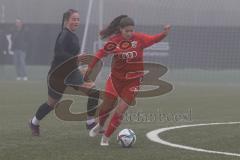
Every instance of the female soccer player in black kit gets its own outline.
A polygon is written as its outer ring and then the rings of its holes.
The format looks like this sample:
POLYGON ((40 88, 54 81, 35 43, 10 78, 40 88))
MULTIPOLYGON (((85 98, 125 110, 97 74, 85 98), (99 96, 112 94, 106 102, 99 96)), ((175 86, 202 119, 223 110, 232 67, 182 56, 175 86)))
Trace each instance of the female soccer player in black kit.
MULTIPOLYGON (((48 98, 47 102, 41 105, 38 109, 34 117, 30 120, 29 125, 33 136, 39 136, 40 134, 39 123, 48 113, 52 111, 57 103, 61 98, 64 91, 66 87, 65 84, 61 89, 61 93, 52 88, 57 88, 54 86, 50 86, 49 83, 53 82, 51 85, 57 85, 59 79, 65 79, 62 74, 55 76, 50 75, 58 69, 59 65, 60 66, 70 59, 74 59, 73 63, 71 65, 78 68, 78 64, 81 58, 81 55, 79 55, 80 47, 79 40, 77 36, 74 32, 79 26, 80 22, 79 13, 75 10, 71 9, 63 14, 62 29, 57 38, 54 53, 55 51, 53 62, 52 60, 51 68, 48 74, 48 98), (75 61, 74 56, 77 57, 75 61), (50 76, 50 81, 49 79, 50 76)), ((98 104, 99 92, 93 89, 95 83, 91 82, 84 82, 82 73, 79 69, 72 72, 65 82, 68 86, 75 85, 74 89, 78 89, 80 90, 84 88, 84 92, 89 96, 88 100, 87 109, 88 118, 86 126, 88 130, 92 128, 96 125, 94 116, 96 111, 96 107, 98 104)))

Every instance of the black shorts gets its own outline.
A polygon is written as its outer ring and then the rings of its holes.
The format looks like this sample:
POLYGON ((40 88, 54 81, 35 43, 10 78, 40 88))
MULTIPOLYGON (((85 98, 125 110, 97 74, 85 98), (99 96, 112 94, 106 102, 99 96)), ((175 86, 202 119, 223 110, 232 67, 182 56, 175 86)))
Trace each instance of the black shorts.
POLYGON ((64 77, 52 77, 52 86, 49 85, 49 74, 48 77, 48 95, 54 99, 58 100, 62 98, 64 91, 65 90, 67 86, 78 86, 83 84, 84 80, 83 81, 83 76, 79 70, 74 70, 76 71, 73 71, 70 75, 65 78, 65 80, 64 77), (62 79, 64 79, 64 86, 62 84, 61 87, 58 87, 59 79, 61 82, 61 78, 62 79), (57 91, 54 89, 52 88, 58 88, 57 91))

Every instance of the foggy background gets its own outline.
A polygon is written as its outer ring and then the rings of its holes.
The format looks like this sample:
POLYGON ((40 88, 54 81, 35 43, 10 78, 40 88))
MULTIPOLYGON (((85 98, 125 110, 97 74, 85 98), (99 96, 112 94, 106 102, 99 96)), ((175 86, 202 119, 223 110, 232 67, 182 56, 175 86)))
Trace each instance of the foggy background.
MULTIPOLYGON (((156 25, 168 23, 173 25, 208 26, 239 26, 240 24, 239 18, 240 12, 239 8, 240 4, 240 0, 102 0, 104 9, 103 14, 104 15, 103 19, 104 23, 108 23, 112 18, 121 14, 128 14, 134 18, 138 25, 156 25)), ((26 23, 59 23, 63 11, 72 8, 79 10, 82 18, 82 23, 85 23, 85 19, 88 7, 88 0, 0 0, 1 6, 5 6, 5 22, 8 23, 14 22, 16 17, 22 17, 26 23)), ((99 18, 98 19, 99 7, 99 0, 94 0, 93 9, 91 19, 91 24, 98 24, 99 18)))
MULTIPOLYGON (((155 34, 161 32, 164 24, 172 24, 172 30, 170 34, 163 42, 159 43, 145 51, 145 60, 158 63, 165 65, 172 71, 185 69, 183 74, 179 72, 176 75, 177 79, 180 75, 184 81, 187 76, 191 77, 191 73, 201 73, 203 78, 206 75, 201 70, 212 71, 225 71, 228 73, 224 77, 230 77, 235 82, 240 82, 239 72, 240 66, 240 22, 239 18, 240 12, 239 8, 240 4, 240 0, 93 0, 92 10, 89 18, 90 22, 86 38, 86 44, 83 50, 88 53, 92 54, 101 46, 98 37, 99 30, 109 24, 112 19, 121 14, 127 14, 135 20, 136 24, 136 30, 140 32, 145 32, 149 34, 155 34), (186 69, 192 70, 187 73, 186 69)), ((1 12, 1 26, 7 34, 10 34, 10 29, 14 24, 17 17, 22 18, 29 30, 30 43, 27 53, 27 63, 29 67, 37 65, 49 66, 51 62, 53 54, 53 50, 56 37, 60 30, 60 24, 62 20, 62 13, 71 8, 76 9, 80 12, 81 24, 80 28, 77 33, 82 43, 89 4, 90 0, 0 0, 1 12)), ((12 60, 11 55, 1 55, 2 59, 0 64, 7 65, 12 65, 12 60)), ((110 65, 109 60, 105 60, 106 65, 110 65)), ((215 75, 214 79, 219 79, 218 75, 215 75)))

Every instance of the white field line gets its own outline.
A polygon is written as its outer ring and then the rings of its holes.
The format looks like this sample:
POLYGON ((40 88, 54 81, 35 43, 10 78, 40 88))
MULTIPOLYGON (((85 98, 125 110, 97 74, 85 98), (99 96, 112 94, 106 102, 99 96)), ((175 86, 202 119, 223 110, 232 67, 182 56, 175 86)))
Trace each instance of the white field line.
POLYGON ((161 140, 160 134, 168 131, 183 128, 188 128, 193 127, 206 126, 221 125, 225 125, 240 124, 240 122, 223 122, 221 123, 212 123, 198 124, 186 125, 176 126, 172 127, 162 128, 155 130, 151 131, 146 134, 147 138, 154 142, 155 142, 172 147, 177 148, 194 151, 198 152, 202 152, 216 154, 224 155, 229 156, 235 156, 240 157, 240 154, 238 153, 222 152, 218 151, 210 150, 199 148, 192 147, 178 144, 171 143, 166 141, 162 139, 161 140))

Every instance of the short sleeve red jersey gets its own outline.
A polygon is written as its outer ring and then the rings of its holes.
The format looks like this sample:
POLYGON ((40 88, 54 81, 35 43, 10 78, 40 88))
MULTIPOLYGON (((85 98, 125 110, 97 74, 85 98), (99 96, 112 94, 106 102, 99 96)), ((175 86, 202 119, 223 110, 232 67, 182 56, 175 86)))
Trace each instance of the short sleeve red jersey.
POLYGON ((96 64, 98 60, 105 56, 109 55, 113 55, 111 70, 111 75, 115 77, 116 78, 124 80, 125 79, 142 77, 143 75, 144 68, 143 57, 143 53, 144 49, 156 43, 161 41, 166 35, 165 32, 160 33, 156 35, 149 35, 142 33, 135 32, 131 38, 127 40, 120 34, 119 34, 112 36, 104 46, 104 47, 97 52, 94 59, 90 65, 89 66, 91 69, 96 64), (115 48, 109 52, 108 48, 115 48))

